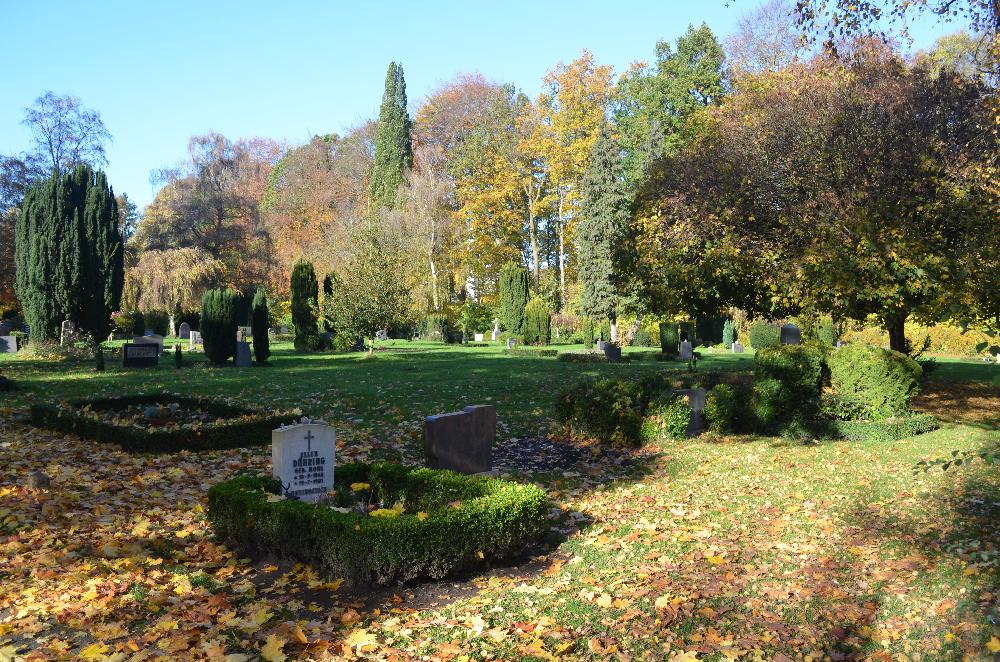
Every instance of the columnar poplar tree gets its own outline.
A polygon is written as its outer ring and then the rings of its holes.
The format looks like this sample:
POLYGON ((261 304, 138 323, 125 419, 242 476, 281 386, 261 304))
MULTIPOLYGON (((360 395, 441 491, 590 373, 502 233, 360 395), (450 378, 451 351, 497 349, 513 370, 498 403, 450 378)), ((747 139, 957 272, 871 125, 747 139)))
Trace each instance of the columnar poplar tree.
POLYGON ((529 299, 529 279, 527 270, 519 264, 511 262, 506 264, 501 268, 499 284, 499 318, 501 323, 508 332, 518 335, 523 335, 525 328, 525 308, 529 299))
POLYGON ((294 346, 299 350, 307 349, 310 336, 317 336, 318 296, 318 283, 313 264, 300 259, 294 266, 291 275, 290 283, 291 297, 291 312, 295 333, 294 346))
POLYGON ((623 303, 623 285, 626 279, 627 259, 626 243, 630 213, 630 201, 622 174, 622 165, 619 148, 605 126, 592 150, 590 167, 584 177, 582 187, 581 216, 576 229, 579 266, 579 277, 581 285, 580 308, 583 314, 594 319, 608 319, 611 324, 611 341, 617 341, 617 322, 623 303))
POLYGON ((88 165, 81 165, 64 175, 54 172, 50 177, 35 184, 27 193, 15 227, 16 265, 16 291, 34 338, 54 338, 61 320, 69 319, 98 338, 107 334, 110 327, 110 314, 119 308, 124 280, 123 241, 118 229, 118 212, 116 200, 103 171, 95 171, 88 165))
POLYGON ((393 207, 397 191, 403 180, 404 173, 413 167, 413 157, 411 137, 411 121, 407 112, 406 89, 402 65, 391 61, 386 75, 385 90, 380 109, 380 113, 375 135, 375 155, 369 190, 369 205, 371 211, 393 207))

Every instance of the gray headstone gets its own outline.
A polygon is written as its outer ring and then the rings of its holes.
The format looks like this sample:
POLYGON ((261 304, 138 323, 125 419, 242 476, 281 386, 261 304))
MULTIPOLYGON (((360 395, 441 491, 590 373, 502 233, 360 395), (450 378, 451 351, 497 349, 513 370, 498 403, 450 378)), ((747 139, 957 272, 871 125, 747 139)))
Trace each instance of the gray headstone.
POLYGON ((675 392, 685 398, 689 407, 692 409, 692 415, 686 432, 687 436, 696 436, 704 430, 704 417, 703 413, 706 399, 707 392, 705 388, 683 389, 675 392))
POLYGON ((283 493, 288 497, 308 502, 317 502, 333 489, 336 451, 334 428, 321 421, 281 427, 272 431, 272 475, 281 482, 283 493))
POLYGON ((146 336, 151 336, 156 335, 155 330, 150 328, 146 328, 143 335, 146 336))
POLYGON ((498 338, 501 332, 500 329, 499 320, 495 318, 495 325, 492 331, 491 336, 492 341, 497 341, 498 338))
POLYGON ((786 344, 797 345, 801 344, 801 334, 800 329, 795 325, 790 323, 782 326, 780 330, 780 344, 786 344))
POLYGON ((744 346, 739 341, 735 341, 732 345, 732 349, 733 353, 744 353, 744 346))
POLYGON ((75 335, 75 324, 70 320, 64 320, 61 325, 60 330, 60 344, 64 344, 73 340, 75 335))
POLYGON ((244 341, 238 341, 236 347, 235 365, 238 367, 248 367, 252 365, 251 351, 249 343, 244 341))
POLYGON ((599 350, 604 351, 604 350, 608 343, 602 339, 600 339, 596 341, 596 348, 599 350))
POLYGON ((190 338, 191 330, 190 325, 186 322, 182 322, 179 327, 178 333, 178 337, 183 340, 189 340, 190 338))
POLYGON ((158 358, 160 353, 160 349, 158 345, 154 343, 125 343, 122 348, 122 367, 156 367, 158 364, 158 358))
POLYGON ((194 331, 190 331, 189 345, 189 349, 194 349, 196 345, 203 344, 203 340, 199 331, 194 331))
POLYGON ((0 353, 17 353, 17 340, 16 336, 8 335, 0 336, 0 353))
POLYGON ((380 329, 376 334, 376 339, 380 341, 384 341, 388 340, 388 333, 386 329, 380 329))
POLYGON ((679 352, 679 358, 682 360, 689 360, 693 358, 693 348, 691 342, 687 340, 680 341, 679 352))
POLYGON ((454 412, 427 417, 425 421, 424 442, 427 464, 430 468, 447 469, 467 474, 492 471, 492 447, 495 436, 496 424, 496 411, 494 406, 488 405, 467 406, 462 412, 454 412))
POLYGON ((281 334, 286 335, 289 333, 289 327, 287 326, 281 326, 280 331, 281 334))
POLYGON ((144 336, 133 339, 133 344, 139 345, 144 344, 156 345, 158 353, 162 353, 163 351, 164 337, 155 334, 144 336))
POLYGON ((507 339, 506 344, 506 348, 508 349, 512 349, 515 347, 516 343, 516 339, 512 337, 507 339))
POLYGON ((622 358, 622 352, 621 347, 613 343, 605 343, 603 349, 605 355, 609 363, 620 363, 622 358))

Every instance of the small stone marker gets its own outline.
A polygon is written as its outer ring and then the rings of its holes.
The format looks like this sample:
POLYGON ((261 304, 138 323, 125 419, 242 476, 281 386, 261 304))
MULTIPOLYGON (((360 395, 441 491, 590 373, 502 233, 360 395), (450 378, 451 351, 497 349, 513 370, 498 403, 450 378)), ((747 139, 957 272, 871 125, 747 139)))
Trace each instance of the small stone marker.
POLYGON ((704 418, 703 414, 706 398, 707 391, 703 388, 696 388, 692 389, 678 390, 677 393, 685 398, 689 407, 693 410, 686 433, 690 437, 696 436, 704 430, 704 418))
POLYGON ((277 333, 276 329, 272 327, 269 327, 268 331, 268 335, 271 336, 276 335, 277 333))
POLYGON ((491 340, 496 342, 501 332, 500 331, 499 320, 495 318, 495 325, 491 334, 491 340))
POLYGON ((64 320, 61 325, 60 344, 63 344, 74 339, 75 331, 75 324, 70 320, 64 320))
POLYGON ((492 471, 492 448, 495 436, 496 424, 496 408, 491 405, 475 405, 466 407, 463 411, 430 416, 425 419, 424 445, 428 467, 436 469, 449 469, 460 473, 471 474, 492 471))
POLYGON ((158 364, 158 358, 160 353, 159 346, 154 343, 141 343, 135 344, 127 343, 122 346, 122 367, 156 367, 158 364))
POLYGON ((732 345, 732 353, 744 353, 744 346, 739 341, 735 341, 732 345))
POLYGON ((516 344, 516 339, 512 337, 507 339, 506 344, 506 348, 509 350, 514 348, 516 344))
POLYGON ((691 342, 687 340, 680 341, 679 352, 679 358, 682 360, 691 360, 693 357, 693 348, 691 342))
POLYGON ((335 430, 322 421, 311 421, 304 417, 301 423, 280 427, 272 431, 272 475, 281 482, 283 495, 314 504, 332 490, 334 482, 335 454, 335 430))
POLYGON ((182 322, 179 327, 178 333, 178 337, 183 340, 189 340, 190 338, 191 330, 190 325, 186 322, 182 322))
POLYGON ((376 339, 380 341, 384 341, 388 340, 388 333, 386 329, 380 329, 376 334, 376 339))
POLYGON ((484 342, 484 334, 482 333, 475 333, 474 336, 474 341, 478 343, 484 342))
POLYGON ((287 326, 281 326, 280 329, 281 334, 286 335, 289 333, 289 327, 287 326))
POLYGON ((240 341, 236 343, 235 367, 250 367, 252 363, 250 344, 244 341, 240 341))
POLYGON ((17 345, 17 337, 10 335, 0 336, 0 353, 16 353, 18 348, 17 345))
POLYGON ((596 348, 601 351, 604 351, 608 343, 602 339, 598 339, 596 342, 596 348))
POLYGON ((196 345, 203 344, 201 335, 199 331, 190 331, 189 345, 189 349, 194 349, 196 345))
POLYGON ((790 323, 782 326, 780 330, 780 343, 784 345, 785 344, 797 345, 801 344, 801 334, 800 329, 795 325, 790 323))

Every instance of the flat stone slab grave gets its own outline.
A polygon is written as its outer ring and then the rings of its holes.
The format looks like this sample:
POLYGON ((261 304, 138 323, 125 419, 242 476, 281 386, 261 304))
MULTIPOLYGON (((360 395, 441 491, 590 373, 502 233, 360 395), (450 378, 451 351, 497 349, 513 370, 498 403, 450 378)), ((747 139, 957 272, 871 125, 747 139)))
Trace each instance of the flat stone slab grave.
POLYGON ((280 427, 272 431, 272 475, 281 482, 282 492, 285 496, 307 502, 315 503, 333 489, 335 462, 335 430, 323 421, 312 421, 280 427))
POLYGON ((492 470, 492 451, 496 427, 496 408, 491 405, 466 406, 463 411, 430 416, 425 419, 424 442, 427 466, 436 469, 447 469, 466 474, 488 472, 492 470))

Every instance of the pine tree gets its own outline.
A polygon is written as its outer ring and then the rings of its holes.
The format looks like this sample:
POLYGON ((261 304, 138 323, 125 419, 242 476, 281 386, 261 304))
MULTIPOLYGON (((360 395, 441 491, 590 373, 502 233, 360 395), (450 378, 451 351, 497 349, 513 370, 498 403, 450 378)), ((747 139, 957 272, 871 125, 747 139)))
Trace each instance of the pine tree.
POLYGON ((260 364, 266 363, 270 355, 268 328, 268 310, 266 294, 263 288, 258 288, 253 298, 251 314, 251 322, 253 346, 256 362, 260 364))
POLYGON ((321 317, 324 332, 331 333, 334 331, 331 319, 330 310, 332 310, 334 286, 334 274, 328 273, 324 278, 322 287, 323 295, 323 299, 321 307, 321 317))
POLYGON ((16 289, 34 338, 54 338, 61 320, 68 319, 75 321, 78 327, 98 338, 106 336, 110 328, 110 314, 119 308, 124 280, 124 247, 118 228, 117 204, 105 174, 82 164, 67 174, 53 173, 49 178, 37 183, 27 193, 15 228, 16 289))
POLYGON ((582 185, 581 217, 576 230, 579 266, 579 279, 581 284, 580 309, 583 314, 594 319, 610 319, 614 337, 617 319, 625 302, 623 298, 628 266, 626 243, 630 213, 630 199, 622 176, 620 150, 605 126, 594 147, 591 156, 591 165, 584 177, 582 185))
POLYGON ((369 203, 370 211, 393 207, 397 190, 403 180, 404 173, 412 168, 413 162, 411 135, 411 122, 407 110, 406 89, 402 65, 391 61, 386 75, 385 90, 382 101, 375 136, 375 155, 369 190, 369 203))
POLYGON ((212 363, 219 365, 224 364, 236 355, 236 336, 237 330, 236 305, 239 294, 231 289, 211 289, 203 294, 200 324, 205 354, 212 363))
POLYGON ((722 334, 722 342, 727 348, 731 348, 735 340, 735 327, 732 320, 727 318, 724 323, 722 334))
POLYGON ((524 335, 525 309, 529 299, 529 279, 527 270, 519 264, 511 262, 506 264, 501 268, 499 284, 499 318, 506 331, 519 336, 524 335))
POLYGON ((296 349, 301 351, 309 348, 313 338, 318 334, 317 320, 318 310, 318 283, 313 264, 300 259, 294 266, 291 275, 290 283, 291 297, 291 312, 295 335, 294 344, 296 349))

